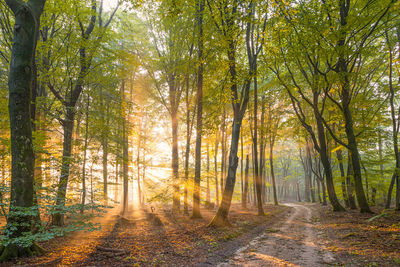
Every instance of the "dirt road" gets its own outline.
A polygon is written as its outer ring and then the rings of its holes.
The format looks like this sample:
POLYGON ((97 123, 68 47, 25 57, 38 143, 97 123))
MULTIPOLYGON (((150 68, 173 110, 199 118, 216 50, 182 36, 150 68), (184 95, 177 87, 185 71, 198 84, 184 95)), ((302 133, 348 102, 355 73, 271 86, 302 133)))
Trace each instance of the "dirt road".
POLYGON ((237 250, 234 256, 229 259, 225 262, 219 264, 220 267, 231 266, 308 266, 312 267, 325 266, 332 264, 335 260, 332 254, 321 247, 318 243, 318 231, 313 223, 312 210, 305 205, 295 204, 286 204, 294 209, 286 221, 278 225, 276 229, 268 229, 262 234, 253 240, 247 245, 237 250))

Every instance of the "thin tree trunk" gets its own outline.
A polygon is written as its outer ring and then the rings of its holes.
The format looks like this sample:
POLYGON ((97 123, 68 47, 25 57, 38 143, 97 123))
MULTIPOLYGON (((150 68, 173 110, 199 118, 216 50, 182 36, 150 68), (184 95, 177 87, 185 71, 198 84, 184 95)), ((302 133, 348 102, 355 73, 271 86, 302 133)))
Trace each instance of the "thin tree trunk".
POLYGON ((122 146, 123 150, 122 153, 123 153, 122 157, 123 177, 123 192, 122 209, 121 214, 124 215, 128 210, 128 201, 129 179, 129 173, 128 175, 129 167, 129 153, 128 149, 129 145, 128 143, 127 120, 127 111, 125 107, 125 82, 123 79, 122 83, 121 90, 123 113, 122 128, 122 139, 123 137, 122 146))
POLYGON ((171 115, 172 125, 172 161, 173 183, 173 204, 172 208, 173 212, 178 212, 180 209, 180 196, 179 173, 179 165, 178 142, 178 111, 176 107, 174 107, 173 106, 171 115))
POLYGON ((71 157, 72 145, 72 136, 74 125, 75 109, 72 107, 67 107, 66 118, 64 119, 63 126, 64 137, 63 144, 63 151, 60 180, 58 186, 57 196, 56 203, 57 207, 57 212, 53 214, 52 220, 52 224, 56 226, 64 226, 64 212, 66 194, 67 188, 70 172, 70 167, 72 159, 71 157))
POLYGON ((222 199, 221 204, 214 218, 210 224, 213 225, 220 226, 229 224, 228 219, 227 219, 231 202, 235 184, 236 180, 236 172, 238 164, 238 156, 237 158, 239 142, 241 122, 241 118, 237 119, 235 117, 232 127, 232 136, 230 153, 229 158, 229 162, 228 173, 224 189, 224 194, 222 195, 222 199))
POLYGON ((88 94, 87 98, 86 109, 85 130, 84 149, 83 163, 82 170, 82 194, 81 205, 82 205, 81 209, 81 213, 85 212, 84 211, 84 207, 86 198, 86 163, 87 157, 88 141, 89 113, 89 109, 90 99, 88 94))
POLYGON ((207 140, 207 146, 206 144, 207 152, 206 164, 207 168, 206 183, 206 202, 209 207, 210 205, 210 183, 209 179, 210 167, 210 156, 209 147, 209 143, 207 140))
MULTIPOLYGON (((337 198, 334 186, 332 170, 330 162, 328 153, 329 150, 327 146, 326 139, 325 131, 323 123, 320 117, 318 101, 319 93, 314 92, 313 97, 314 110, 314 114, 316 119, 317 129, 318 134, 319 146, 320 151, 319 152, 325 175, 326 185, 330 202, 334 211, 343 211, 345 210, 337 198)), ((325 186, 325 183, 322 184, 325 186)), ((325 198, 324 203, 325 205, 325 198)), ((325 194, 325 189, 324 192, 325 194)))
POLYGON ((244 201, 244 182, 243 178, 244 170, 243 168, 244 158, 243 139, 243 133, 241 133, 241 195, 242 207, 245 207, 245 205, 243 205, 244 201))
POLYGON ((261 185, 261 200, 264 205, 265 201, 265 167, 264 169, 265 163, 265 152, 264 137, 265 139, 264 133, 265 113, 265 97, 263 94, 261 104, 261 111, 260 132, 260 147, 259 145, 260 153, 260 165, 259 169, 261 185))
POLYGON ((345 205, 348 209, 350 207, 346 190, 345 173, 344 169, 343 160, 342 150, 340 149, 339 148, 336 152, 336 156, 338 160, 341 177, 342 182, 341 183, 342 194, 345 205))
POLYGON ((219 196, 218 179, 218 161, 217 163, 218 149, 219 142, 218 139, 218 134, 217 132, 216 137, 214 153, 214 161, 215 179, 215 184, 216 202, 216 206, 219 206, 219 196))
POLYGON ((345 28, 347 24, 347 18, 350 6, 344 1, 340 1, 339 5, 341 17, 340 18, 340 25, 341 35, 337 45, 338 47, 339 55, 337 64, 337 71, 341 80, 341 94, 340 92, 342 109, 345 125, 345 132, 347 137, 348 149, 351 155, 351 156, 357 201, 360 208, 360 212, 371 212, 365 194, 362 181, 360 158, 358 147, 354 130, 354 124, 350 107, 351 97, 351 82, 349 76, 348 64, 349 64, 345 54, 346 49, 346 32, 345 28))
POLYGON ((197 76, 197 97, 196 101, 197 105, 197 123, 196 136, 195 159, 195 174, 194 181, 193 204, 193 212, 191 218, 201 218, 200 207, 200 200, 201 164, 201 154, 202 134, 203 122, 202 124, 203 108, 203 73, 204 69, 203 54, 203 48, 204 44, 203 35, 203 15, 205 3, 205 0, 198 0, 197 7, 197 14, 198 38, 198 56, 199 62, 197 76))
POLYGON ((139 131, 138 136, 137 153, 137 160, 136 158, 137 165, 137 176, 138 196, 139 204, 142 204, 142 194, 140 182, 140 158, 141 142, 142 142, 141 138, 141 134, 139 131))
MULTIPOLYGON (((392 123, 392 131, 393 147, 395 158, 396 163, 394 173, 389 187, 387 199, 386 204, 386 208, 390 208, 392 191, 395 184, 396 184, 396 195, 395 206, 396 210, 400 210, 400 177, 399 173, 400 167, 400 155, 398 145, 398 137, 399 127, 398 119, 396 115, 396 110, 394 105, 395 93, 393 85, 393 53, 391 44, 390 44, 387 32, 386 33, 386 40, 389 47, 389 79, 390 99, 390 103, 392 123)), ((398 27, 398 38, 400 43, 400 30, 398 27)))
POLYGON ((247 203, 248 199, 247 200, 248 194, 249 180, 248 176, 249 172, 249 156, 247 153, 246 158, 245 176, 244 179, 244 190, 242 203, 242 207, 245 208, 247 207, 247 203))
POLYGON ((224 184, 225 166, 225 158, 226 152, 225 154, 226 147, 225 143, 226 133, 226 124, 225 126, 226 120, 226 111, 224 106, 223 114, 221 132, 222 130, 221 151, 221 170, 220 183, 221 197, 223 194, 224 188, 224 184))
POLYGON ((257 81, 257 77, 254 77, 254 122, 253 120, 254 126, 253 146, 254 158, 254 177, 256 193, 256 199, 257 205, 258 215, 264 215, 263 206, 261 195, 262 189, 261 176, 259 172, 258 159, 258 122, 257 124, 258 118, 258 108, 257 81))
POLYGON ((347 195, 349 203, 350 209, 357 209, 357 208, 354 196, 353 195, 354 188, 353 183, 353 171, 351 157, 349 152, 348 154, 348 166, 346 179, 347 189, 347 195))
POLYGON ((273 192, 274 205, 278 205, 278 201, 277 197, 276 186, 275 175, 273 161, 273 153, 274 141, 270 142, 270 153, 269 157, 270 165, 271 176, 273 192))

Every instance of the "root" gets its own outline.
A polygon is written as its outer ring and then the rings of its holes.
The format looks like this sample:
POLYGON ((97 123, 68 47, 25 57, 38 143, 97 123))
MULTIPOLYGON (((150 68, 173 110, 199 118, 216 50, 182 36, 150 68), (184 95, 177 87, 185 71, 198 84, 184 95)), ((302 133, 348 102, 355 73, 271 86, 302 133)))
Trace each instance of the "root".
POLYGON ((0 258, 0 262, 3 262, 8 260, 13 259, 18 257, 18 250, 17 246, 13 245, 9 245, 7 246, 2 248, 2 250, 0 258))
POLYGON ((36 243, 33 243, 32 246, 28 247, 18 247, 17 245, 13 244, 1 248, 0 262, 3 262, 12 259, 22 257, 34 256, 38 256, 43 255, 46 251, 36 243))
POLYGON ((129 252, 125 250, 109 248, 99 246, 98 245, 97 250, 103 252, 103 255, 108 256, 106 257, 112 258, 119 257, 128 254, 129 252))
POLYGON ((119 249, 106 248, 106 247, 97 246, 97 249, 100 251, 104 252, 119 253, 127 253, 127 251, 119 249))
POLYGON ((209 224, 208 227, 215 227, 219 228, 226 227, 230 227, 231 225, 227 218, 224 218, 220 216, 216 215, 209 224))
POLYGON ((59 266, 59 265, 62 261, 63 257, 61 257, 42 263, 35 264, 33 265, 29 265, 29 267, 33 267, 48 266, 59 266))
POLYGON ((147 218, 153 225, 158 226, 163 226, 163 224, 161 220, 156 214, 152 213, 148 213, 146 216, 147 218))
POLYGON ((119 220, 118 218, 120 224, 125 225, 134 225, 137 223, 133 220, 131 220, 125 217, 121 216, 119 216, 119 220))
POLYGON ((192 214, 192 216, 190 216, 190 219, 201 219, 204 218, 200 215, 202 214, 192 214))
POLYGON ((37 243, 33 243, 33 244, 32 248, 35 253, 37 253, 34 255, 42 255, 46 253, 47 251, 42 247, 38 244, 37 243))

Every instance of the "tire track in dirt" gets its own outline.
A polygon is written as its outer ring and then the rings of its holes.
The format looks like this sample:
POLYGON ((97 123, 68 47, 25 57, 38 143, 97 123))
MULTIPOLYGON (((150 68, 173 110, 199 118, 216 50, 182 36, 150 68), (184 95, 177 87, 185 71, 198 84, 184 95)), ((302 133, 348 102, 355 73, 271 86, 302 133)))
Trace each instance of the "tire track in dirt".
POLYGON ((299 204, 286 204, 286 206, 292 207, 293 211, 290 215, 287 220, 282 223, 278 229, 266 229, 266 231, 254 239, 247 245, 238 249, 233 257, 218 265, 219 267, 234 266, 308 266, 313 267, 326 266, 332 264, 335 260, 332 254, 318 245, 317 238, 318 232, 312 222, 312 211, 309 207, 299 204))

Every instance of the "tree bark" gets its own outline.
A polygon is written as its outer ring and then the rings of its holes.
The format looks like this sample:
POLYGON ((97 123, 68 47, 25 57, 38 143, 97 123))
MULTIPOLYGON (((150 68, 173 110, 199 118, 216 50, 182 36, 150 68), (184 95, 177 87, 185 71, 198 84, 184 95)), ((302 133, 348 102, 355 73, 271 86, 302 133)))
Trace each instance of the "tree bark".
POLYGON ((129 145, 129 141, 127 127, 127 111, 125 107, 126 106, 125 101, 125 82, 123 79, 121 86, 121 94, 123 119, 122 120, 122 157, 123 179, 123 187, 122 206, 121 215, 125 215, 125 214, 128 210, 128 204, 129 182, 129 151, 128 149, 129 145))
POLYGON ((75 111, 73 107, 67 107, 66 117, 63 122, 63 130, 64 134, 63 145, 63 152, 61 170, 60 180, 58 186, 56 203, 57 207, 57 212, 53 215, 52 220, 52 224, 56 226, 64 226, 64 215, 65 201, 68 182, 69 179, 70 169, 72 159, 71 155, 72 149, 72 137, 74 126, 75 111))
POLYGON ((340 149, 339 148, 336 152, 336 156, 338 160, 341 177, 342 180, 341 185, 343 199, 346 207, 348 208, 350 207, 349 203, 348 196, 346 188, 346 181, 344 167, 343 163, 343 159, 342 150, 340 149))
POLYGON ((244 164, 244 157, 243 140, 243 132, 241 135, 241 159, 240 157, 241 163, 241 195, 242 207, 245 207, 244 200, 244 178, 243 180, 244 168, 243 162, 244 164))
POLYGON ((206 162, 207 166, 206 185, 206 202, 208 206, 211 204, 210 193, 210 180, 209 182, 210 162, 209 145, 208 140, 207 142, 207 155, 206 162))
POLYGON ((197 74, 197 96, 196 100, 197 104, 197 123, 196 136, 195 159, 195 174, 194 181, 193 204, 193 212, 191 218, 201 218, 200 207, 200 192, 201 170, 201 154, 202 132, 203 125, 202 121, 203 111, 203 73, 204 69, 203 50, 204 43, 203 36, 203 14, 204 10, 205 0, 198 0, 197 7, 197 14, 198 38, 198 58, 199 62, 197 74))
POLYGON ((348 66, 348 62, 345 55, 346 35, 346 30, 343 29, 347 26, 347 19, 350 7, 350 2, 347 3, 343 0, 339 0, 340 16, 340 25, 341 35, 337 45, 339 53, 336 72, 340 75, 341 83, 341 102, 343 115, 345 123, 345 130, 348 142, 348 149, 351 155, 356 196, 361 212, 371 212, 368 203, 366 199, 362 181, 360 158, 356 138, 354 131, 354 124, 350 108, 351 96, 351 89, 348 66))
POLYGON ((218 164, 217 160, 218 156, 218 147, 219 143, 218 138, 218 134, 217 132, 216 137, 214 153, 214 161, 215 179, 215 184, 216 202, 216 206, 219 206, 219 196, 218 179, 218 164))
MULTIPOLYGON (((34 180, 34 155, 31 118, 32 74, 37 41, 37 35, 40 22, 40 18, 44 8, 45 0, 31 0, 26 3, 21 1, 13 0, 5 0, 6 3, 13 13, 15 18, 14 32, 10 64, 8 84, 9 90, 9 110, 11 141, 11 154, 12 158, 11 171, 11 185, 10 206, 6 228, 7 229, 6 238, 11 239, 18 238, 23 236, 31 231, 31 215, 25 215, 23 211, 33 206, 34 180)), ((11 258, 31 255, 35 248, 35 244, 22 245, 19 243, 10 242, 10 244, 2 248, 0 261, 4 261, 11 258)))
POLYGON ((351 157, 349 152, 348 154, 348 166, 346 179, 347 189, 347 196, 349 203, 350 209, 357 209, 357 208, 354 196, 353 195, 354 190, 353 177, 353 171, 351 157))
POLYGON ((236 172, 238 164, 238 157, 237 157, 239 142, 241 121, 234 119, 232 127, 232 131, 231 148, 229 158, 228 172, 224 189, 224 194, 222 195, 222 199, 221 204, 217 212, 210 225, 221 226, 229 225, 228 219, 228 215, 233 193, 234 188, 236 180, 236 172))
POLYGON ((180 196, 179 173, 179 165, 178 142, 178 111, 176 107, 174 107, 173 106, 171 115, 172 127, 172 161, 173 183, 173 204, 172 208, 173 212, 178 212, 180 209, 180 196))
POLYGON ((244 175, 245 175, 244 180, 244 190, 242 203, 242 207, 245 208, 247 207, 247 203, 248 201, 247 196, 248 198, 249 179, 248 177, 249 171, 249 156, 247 153, 246 158, 246 165, 244 175))
MULTIPOLYGON (((262 189, 261 176, 259 172, 258 159, 258 122, 257 124, 258 118, 258 101, 257 88, 257 77, 255 77, 254 80, 254 122, 253 120, 254 126, 253 146, 254 174, 255 186, 256 192, 256 196, 258 215, 264 215, 263 206, 261 195, 262 189)), ((256 75, 256 70, 254 72, 256 75)))
POLYGON ((271 178, 272 182, 273 194, 274 205, 278 205, 277 193, 276 186, 275 175, 273 161, 273 153, 274 141, 270 142, 270 153, 269 157, 270 165, 271 178))
POLYGON ((84 211, 84 207, 86 199, 86 169, 87 151, 88 147, 89 123, 89 103, 90 105, 89 98, 89 94, 87 97, 86 109, 85 130, 84 149, 83 163, 82 168, 82 194, 81 205, 82 205, 81 209, 81 213, 85 212, 84 211))
POLYGON ((321 121, 320 114, 318 108, 318 94, 314 92, 314 112, 316 120, 319 143, 321 161, 324 168, 325 175, 325 179, 328 193, 329 200, 331 204, 334 211, 343 211, 345 210, 337 198, 334 186, 332 170, 331 165, 329 160, 328 151, 325 132, 323 122, 321 121))
MULTIPOLYGON (((386 39, 389 49, 389 78, 390 100, 390 104, 392 123, 392 129, 393 149, 395 156, 395 169, 391 181, 388 191, 387 199, 386 204, 386 208, 390 208, 391 202, 392 191, 395 184, 396 184, 396 197, 395 206, 396 210, 400 210, 400 155, 398 145, 398 137, 399 127, 398 119, 396 115, 396 109, 394 104, 395 96, 395 92, 393 86, 393 55, 392 46, 389 40, 388 34, 386 32, 386 39)), ((400 43, 400 33, 398 33, 398 38, 400 43)))

